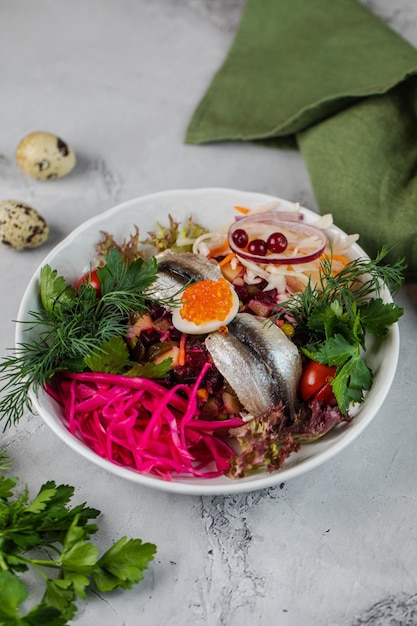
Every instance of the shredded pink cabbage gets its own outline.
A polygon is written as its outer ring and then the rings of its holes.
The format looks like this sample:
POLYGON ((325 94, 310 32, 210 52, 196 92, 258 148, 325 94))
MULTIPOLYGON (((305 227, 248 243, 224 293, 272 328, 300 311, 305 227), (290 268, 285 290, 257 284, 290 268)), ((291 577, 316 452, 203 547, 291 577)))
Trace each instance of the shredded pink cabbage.
POLYGON ((134 469, 142 473, 151 473, 170 481, 174 474, 186 473, 195 476, 209 478, 224 474, 230 468, 230 461, 235 453, 223 436, 229 429, 241 426, 244 422, 236 416, 225 420, 209 420, 199 419, 199 410, 197 406, 197 391, 209 367, 206 362, 193 386, 178 384, 169 390, 158 382, 145 378, 99 373, 60 373, 45 389, 63 406, 64 421, 69 431, 99 455, 116 464, 134 469))

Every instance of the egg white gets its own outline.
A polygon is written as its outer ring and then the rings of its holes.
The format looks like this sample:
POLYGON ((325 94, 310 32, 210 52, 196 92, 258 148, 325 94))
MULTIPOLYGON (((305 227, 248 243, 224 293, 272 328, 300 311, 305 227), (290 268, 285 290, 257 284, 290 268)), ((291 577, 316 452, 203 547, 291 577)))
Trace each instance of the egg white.
POLYGON ((222 326, 225 326, 231 322, 238 312, 239 308, 239 299, 234 288, 230 284, 230 288, 232 295, 232 305, 229 313, 224 320, 213 319, 198 325, 191 321, 182 318, 180 312, 183 307, 174 308, 172 311, 172 322, 175 328, 181 332, 189 334, 204 334, 216 331, 222 326))

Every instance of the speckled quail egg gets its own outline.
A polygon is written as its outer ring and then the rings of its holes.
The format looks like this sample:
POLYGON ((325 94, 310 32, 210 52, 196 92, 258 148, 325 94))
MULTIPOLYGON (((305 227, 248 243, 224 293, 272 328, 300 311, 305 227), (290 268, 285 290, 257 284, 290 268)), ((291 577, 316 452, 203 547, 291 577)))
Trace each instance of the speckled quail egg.
POLYGON ((76 158, 74 152, 67 143, 55 135, 47 132, 33 132, 22 139, 17 148, 16 153, 16 160, 19 167, 26 175, 39 180, 53 180, 64 177, 72 171, 76 164, 76 158))
POLYGON ((34 248, 40 246, 47 240, 49 233, 49 228, 45 220, 35 209, 23 202, 15 200, 0 201, 0 242, 4 245, 16 250, 20 250, 26 248, 34 248))

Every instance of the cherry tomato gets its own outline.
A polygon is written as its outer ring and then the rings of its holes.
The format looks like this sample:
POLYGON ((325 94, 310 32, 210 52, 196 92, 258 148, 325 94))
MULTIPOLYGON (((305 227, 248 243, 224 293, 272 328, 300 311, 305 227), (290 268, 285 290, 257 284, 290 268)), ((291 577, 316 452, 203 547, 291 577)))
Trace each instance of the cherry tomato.
POLYGON ((317 399, 330 404, 334 397, 330 382, 334 378, 336 371, 336 366, 329 366, 320 364, 310 359, 303 371, 300 382, 300 393, 303 400, 306 401, 310 400, 314 395, 317 399))
POLYGON ((76 282, 74 287, 77 290, 81 284, 88 284, 92 286, 96 291, 99 296, 101 289, 96 267, 90 271, 81 276, 76 282))
POLYGON ((319 390, 314 396, 314 400, 318 401, 322 404, 328 406, 333 406, 337 405, 337 401, 333 391, 332 386, 330 382, 329 382, 319 389, 319 390))

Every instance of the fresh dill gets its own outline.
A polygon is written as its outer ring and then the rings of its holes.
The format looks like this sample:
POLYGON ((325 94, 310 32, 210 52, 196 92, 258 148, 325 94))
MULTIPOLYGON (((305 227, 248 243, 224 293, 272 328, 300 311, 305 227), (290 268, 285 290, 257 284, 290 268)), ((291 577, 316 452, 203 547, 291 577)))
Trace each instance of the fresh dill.
POLYGON ((3 394, 0 400, 0 419, 6 419, 5 428, 18 422, 25 409, 31 410, 32 404, 29 391, 36 393, 58 370, 83 371, 87 367, 86 360, 114 337, 126 336, 127 320, 132 310, 142 314, 148 308, 150 300, 146 293, 157 275, 157 263, 154 257, 146 260, 140 257, 133 260, 127 259, 116 247, 108 252, 104 265, 96 270, 100 283, 100 293, 89 283, 81 283, 77 289, 70 285, 47 264, 42 268, 40 274, 40 297, 43 310, 30 312, 28 321, 22 322, 29 337, 28 341, 18 345, 12 354, 0 362, 0 381, 3 385, 0 390, 3 394))
POLYGON ((325 365, 337 366, 336 374, 332 382, 332 387, 341 411, 346 415, 350 402, 362 402, 364 392, 370 388, 373 376, 363 357, 367 333, 379 337, 386 335, 389 326, 397 321, 404 310, 392 302, 385 302, 381 296, 384 286, 394 294, 402 284, 405 265, 404 260, 400 259, 393 265, 384 265, 383 261, 390 249, 385 245, 374 259, 358 258, 348 262, 342 270, 336 274, 332 271, 332 258, 325 256, 321 262, 319 282, 315 285, 310 280, 305 290, 292 296, 289 300, 281 305, 274 319, 285 317, 294 322, 295 332, 293 339, 305 356, 325 365))

